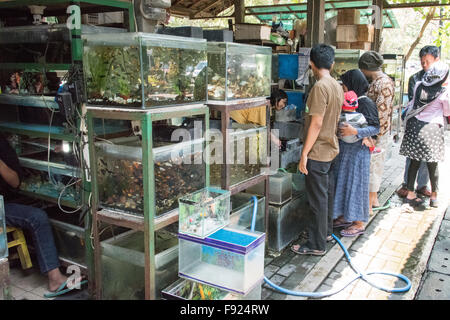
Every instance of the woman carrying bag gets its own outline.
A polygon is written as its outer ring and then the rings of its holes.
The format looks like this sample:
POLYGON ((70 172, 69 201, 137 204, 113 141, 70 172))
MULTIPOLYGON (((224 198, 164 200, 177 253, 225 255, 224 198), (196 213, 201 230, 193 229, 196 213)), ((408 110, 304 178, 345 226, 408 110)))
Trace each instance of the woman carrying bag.
POLYGON ((438 187, 438 162, 443 161, 445 148, 444 139, 444 117, 450 115, 448 80, 449 66, 440 61, 434 63, 424 75, 421 81, 418 81, 415 86, 413 98, 408 105, 405 113, 404 122, 405 132, 400 150, 400 154, 410 158, 411 162, 408 172, 407 184, 408 194, 404 201, 416 209, 420 207, 424 209, 423 205, 424 201, 416 196, 414 189, 414 184, 421 161, 427 162, 432 191, 430 199, 430 207, 438 207, 437 197, 438 187))

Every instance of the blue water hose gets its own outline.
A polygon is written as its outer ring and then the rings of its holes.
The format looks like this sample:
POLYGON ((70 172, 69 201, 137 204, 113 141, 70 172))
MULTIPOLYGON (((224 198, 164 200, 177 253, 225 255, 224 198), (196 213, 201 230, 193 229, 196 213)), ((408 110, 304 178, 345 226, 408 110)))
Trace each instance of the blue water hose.
MULTIPOLYGON (((362 279, 372 286, 376 288, 387 292, 396 293, 406 292, 410 290, 411 286, 411 281, 405 276, 401 274, 392 273, 381 271, 375 271, 363 272, 359 270, 356 266, 352 264, 351 258, 346 248, 336 236, 333 233, 332 236, 337 242, 340 246, 344 252, 347 259, 352 269, 358 274, 346 284, 340 288, 332 290, 321 292, 302 292, 290 290, 279 286, 270 281, 265 275, 264 277, 264 281, 273 288, 281 292, 289 295, 306 297, 315 298, 322 298, 336 294, 343 290, 356 280, 360 278, 362 279), (379 274, 391 276, 396 277, 400 279, 406 283, 406 286, 399 288, 388 288, 380 286, 375 283, 368 278, 368 275, 372 275, 374 274, 379 274)), ((252 233, 255 229, 255 225, 257 210, 257 204, 258 200, 256 196, 252 196, 254 202, 251 228, 252 233)))

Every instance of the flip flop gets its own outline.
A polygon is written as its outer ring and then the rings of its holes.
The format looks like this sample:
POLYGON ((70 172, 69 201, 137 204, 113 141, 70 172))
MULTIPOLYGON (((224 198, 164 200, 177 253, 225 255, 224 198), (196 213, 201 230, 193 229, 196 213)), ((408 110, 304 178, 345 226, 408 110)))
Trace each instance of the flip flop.
MULTIPOLYGON (((58 289, 54 291, 49 291, 49 292, 44 294, 44 297, 47 298, 51 298, 63 295, 75 289, 77 289, 76 286, 69 288, 67 286, 67 281, 63 282, 58 289)), ((82 280, 79 284, 80 286, 87 283, 88 281, 86 280, 82 280)))
POLYGON ((351 224, 352 226, 352 222, 343 222, 335 224, 333 222, 333 228, 346 227, 350 226, 351 224))
POLYGON ((352 237, 360 235, 365 233, 365 229, 360 229, 356 228, 352 227, 354 228, 349 228, 341 230, 340 234, 344 237, 352 237), (353 229, 353 233, 352 231, 353 229))
POLYGON ((421 199, 417 197, 412 199, 404 198, 403 201, 404 205, 405 203, 411 206, 415 210, 419 209, 424 210, 424 201, 421 199))
POLYGON ((346 227, 350 226, 352 223, 353 222, 344 221, 343 219, 341 220, 340 221, 341 217, 339 217, 333 220, 333 228, 346 227))
POLYGON ((301 247, 297 250, 294 249, 292 245, 291 247, 290 250, 297 254, 302 255, 309 255, 322 256, 327 252, 319 250, 314 250, 304 246, 305 247, 301 247))

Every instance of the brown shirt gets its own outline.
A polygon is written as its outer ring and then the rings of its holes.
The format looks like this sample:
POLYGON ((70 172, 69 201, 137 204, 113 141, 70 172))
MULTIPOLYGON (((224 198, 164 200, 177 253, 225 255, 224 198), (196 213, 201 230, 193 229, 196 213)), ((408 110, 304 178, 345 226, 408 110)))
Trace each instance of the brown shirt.
POLYGON ((373 81, 371 83, 368 90, 367 96, 375 102, 377 106, 379 116, 380 124, 380 129, 378 137, 383 135, 389 132, 391 124, 391 120, 392 116, 394 99, 395 90, 394 83, 391 78, 387 75, 383 73, 383 74, 373 81))
POLYGON ((323 116, 323 123, 317 139, 308 155, 308 159, 325 162, 331 161, 339 154, 339 145, 337 135, 337 126, 344 98, 344 94, 342 88, 334 78, 330 77, 324 77, 315 83, 311 90, 307 100, 307 107, 305 111, 305 138, 311 122, 311 116, 316 115, 323 116))

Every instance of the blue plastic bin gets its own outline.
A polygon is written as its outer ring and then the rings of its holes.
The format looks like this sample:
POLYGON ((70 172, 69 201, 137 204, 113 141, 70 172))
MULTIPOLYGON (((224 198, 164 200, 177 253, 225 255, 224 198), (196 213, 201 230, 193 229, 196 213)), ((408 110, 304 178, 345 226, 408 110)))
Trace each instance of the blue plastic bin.
POLYGON ((297 91, 291 91, 285 90, 286 93, 288 97, 288 105, 293 104, 296 106, 296 110, 297 110, 296 114, 297 118, 300 118, 301 114, 301 112, 305 109, 304 94, 303 92, 297 91))
POLYGON ((278 57, 278 67, 279 79, 296 80, 298 77, 298 54, 279 54, 278 57))

